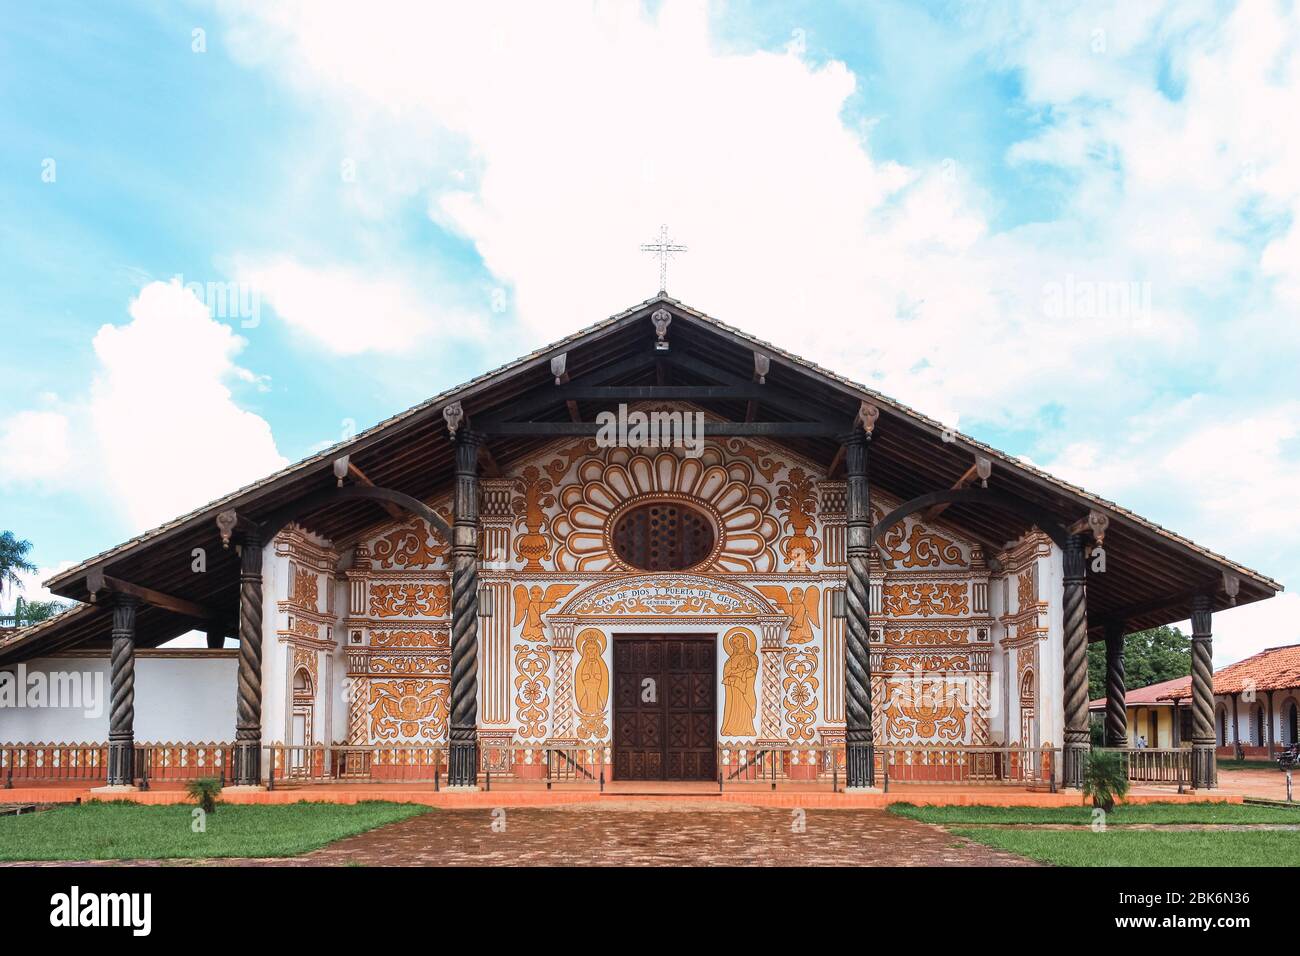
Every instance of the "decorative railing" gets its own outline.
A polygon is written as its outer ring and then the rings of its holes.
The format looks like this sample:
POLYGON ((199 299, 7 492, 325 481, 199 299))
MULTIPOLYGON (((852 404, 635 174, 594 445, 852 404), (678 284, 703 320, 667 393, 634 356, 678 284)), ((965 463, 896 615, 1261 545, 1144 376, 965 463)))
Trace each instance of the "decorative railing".
MULTIPOLYGON (((415 783, 432 784, 439 789, 445 784, 448 765, 446 745, 322 745, 300 746, 274 744, 263 747, 268 782, 271 787, 342 782, 357 783, 415 783)), ((604 746, 569 746, 480 743, 480 785, 490 789, 494 781, 530 781, 550 787, 555 784, 588 784, 599 788, 608 778, 609 749, 604 746)))
POLYGON ((1192 779, 1192 750, 1188 748, 1160 749, 1153 748, 1103 748, 1108 751, 1120 754, 1123 758, 1128 779, 1133 782, 1172 783, 1190 786, 1192 779))
MULTIPOLYGON (((0 786, 11 790, 17 781, 23 784, 55 784, 65 782, 103 784, 107 782, 108 745, 104 743, 21 743, 0 745, 0 786)), ((146 788, 154 781, 174 781, 213 777, 224 780, 232 766, 232 743, 144 743, 135 745, 134 782, 146 788)))
MULTIPOLYGON (((270 745, 263 746, 263 771, 270 787, 333 783, 399 783, 445 785, 448 764, 446 744, 344 745, 270 745)), ((1060 751, 1055 748, 876 745, 875 752, 876 785, 886 790, 892 784, 997 785, 1052 789, 1060 751)), ((610 779, 611 749, 606 745, 552 745, 482 742, 480 746, 480 785, 490 788, 496 781, 603 788, 610 779)), ((820 783, 838 790, 845 786, 845 751, 843 745, 718 745, 717 754, 718 785, 757 784, 820 783)), ((107 782, 108 747, 105 743, 39 744, 0 744, 0 786, 75 783, 97 785, 107 782)), ((134 781, 144 787, 211 776, 227 784, 232 779, 234 747, 232 743, 153 743, 136 745, 134 781)), ((1122 750, 1131 781, 1176 783, 1190 780, 1190 750, 1122 750)))
MULTIPOLYGON (((977 785, 987 784, 1052 788, 1057 751, 1051 748, 995 747, 908 747, 879 744, 875 749, 876 786, 887 789, 891 783, 977 785)), ((718 751, 719 783, 722 788, 734 783, 765 783, 774 789, 778 783, 829 782, 836 791, 845 784, 845 746, 811 746, 778 744, 770 746, 719 746, 718 751)))
POLYGON ((15 783, 105 782, 107 778, 108 746, 104 743, 22 743, 18 744, 0 744, 0 776, 6 789, 12 789, 15 783))
POLYGON ((721 790, 732 784, 766 784, 775 790, 777 783, 828 781, 837 786, 844 783, 844 747, 828 745, 795 745, 777 744, 748 746, 720 745, 717 750, 718 783, 721 790))
POLYGON ((953 785, 999 785, 1051 789, 1055 787, 1055 770, 1058 765, 1059 749, 1007 746, 915 746, 879 745, 875 747, 877 784, 886 788, 892 783, 953 785))

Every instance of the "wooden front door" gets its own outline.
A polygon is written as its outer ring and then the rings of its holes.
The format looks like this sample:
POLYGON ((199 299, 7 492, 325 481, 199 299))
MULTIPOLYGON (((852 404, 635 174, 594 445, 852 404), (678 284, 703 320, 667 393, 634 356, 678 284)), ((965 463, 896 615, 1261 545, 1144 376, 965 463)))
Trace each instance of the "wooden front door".
POLYGON ((716 780, 716 697, 715 640, 713 636, 647 635, 614 635, 614 778, 625 780, 716 780))

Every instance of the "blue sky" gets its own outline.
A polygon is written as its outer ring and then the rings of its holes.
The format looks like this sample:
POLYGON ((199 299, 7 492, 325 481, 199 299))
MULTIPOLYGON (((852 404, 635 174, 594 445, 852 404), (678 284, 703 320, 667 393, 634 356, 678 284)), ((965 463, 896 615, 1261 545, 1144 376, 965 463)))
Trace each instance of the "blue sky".
MULTIPOLYGON (((691 251, 673 265, 668 291, 704 311, 830 366, 1291 584, 1300 565, 1296 506, 1300 269, 1300 17, 1293 3, 987 4, 688 3, 494 6, 489 10, 374 3, 360 17, 347 3, 53 3, 15 7, 0 27, 0 307, 0 525, 32 540, 43 574, 98 551, 501 362, 652 295, 657 269, 637 249, 664 221, 691 251), (230 282, 243 309, 215 295, 230 282)), ((1291 594, 1220 616, 1220 661, 1297 639, 1291 594)))

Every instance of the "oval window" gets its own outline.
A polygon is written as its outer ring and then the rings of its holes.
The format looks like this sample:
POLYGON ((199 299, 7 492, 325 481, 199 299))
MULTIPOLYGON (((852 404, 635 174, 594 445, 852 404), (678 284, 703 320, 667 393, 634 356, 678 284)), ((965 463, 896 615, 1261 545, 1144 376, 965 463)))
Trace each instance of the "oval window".
POLYGON ((712 524, 706 515, 692 508, 672 502, 653 502, 631 508, 618 519, 612 534, 612 545, 619 558, 631 567, 648 571, 678 571, 693 568, 708 559, 714 549, 715 533, 712 524))

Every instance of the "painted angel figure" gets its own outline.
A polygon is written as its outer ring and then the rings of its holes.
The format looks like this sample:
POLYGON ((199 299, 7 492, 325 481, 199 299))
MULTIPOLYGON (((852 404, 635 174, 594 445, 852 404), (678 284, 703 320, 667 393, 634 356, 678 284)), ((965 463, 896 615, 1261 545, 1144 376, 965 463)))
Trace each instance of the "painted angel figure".
POLYGON ((560 603, 578 585, 558 584, 550 584, 544 592, 538 584, 526 589, 523 585, 516 585, 513 592, 514 600, 514 610, 513 627, 523 623, 522 637, 528 641, 542 641, 544 637, 542 616, 560 603))
POLYGON ((756 589, 774 602, 780 609, 791 617, 789 643, 794 644, 803 644, 811 642, 814 637, 813 628, 820 628, 820 589, 815 585, 804 588, 795 586, 788 591, 785 587, 776 585, 760 585, 756 589))

